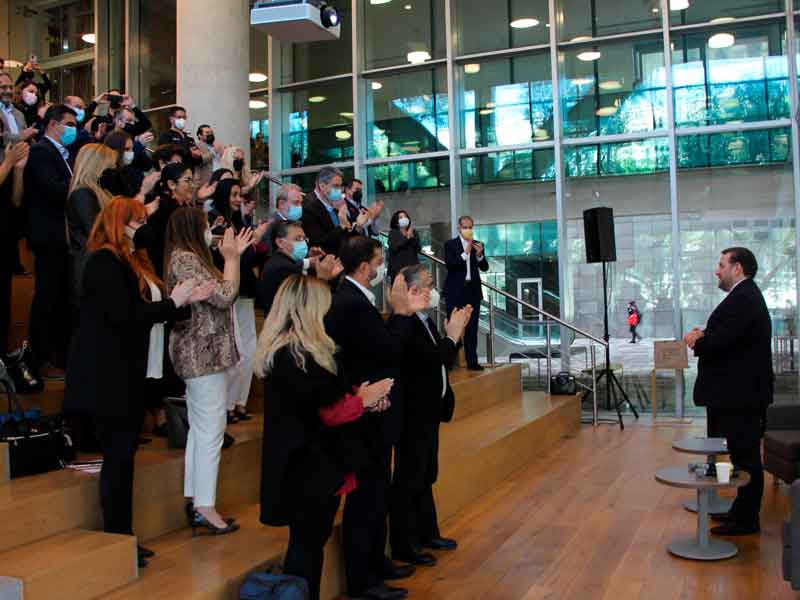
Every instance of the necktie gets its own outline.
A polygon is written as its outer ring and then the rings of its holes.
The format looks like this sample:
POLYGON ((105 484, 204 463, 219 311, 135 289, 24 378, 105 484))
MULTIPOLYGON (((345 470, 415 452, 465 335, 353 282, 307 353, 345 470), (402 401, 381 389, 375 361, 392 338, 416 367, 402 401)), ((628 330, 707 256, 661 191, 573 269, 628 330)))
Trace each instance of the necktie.
POLYGON ((329 214, 335 226, 338 227, 340 226, 340 221, 337 213, 334 208, 329 208, 331 209, 328 209, 329 214))

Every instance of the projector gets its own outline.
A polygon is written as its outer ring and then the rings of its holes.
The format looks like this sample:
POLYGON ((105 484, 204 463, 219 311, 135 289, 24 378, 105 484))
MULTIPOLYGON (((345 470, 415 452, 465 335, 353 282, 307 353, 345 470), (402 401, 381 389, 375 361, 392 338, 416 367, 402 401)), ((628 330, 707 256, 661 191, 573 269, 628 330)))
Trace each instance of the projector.
POLYGON ((251 25, 263 32, 283 41, 294 42, 327 41, 340 39, 341 29, 341 24, 338 12, 322 0, 263 0, 256 3, 251 11, 251 25))

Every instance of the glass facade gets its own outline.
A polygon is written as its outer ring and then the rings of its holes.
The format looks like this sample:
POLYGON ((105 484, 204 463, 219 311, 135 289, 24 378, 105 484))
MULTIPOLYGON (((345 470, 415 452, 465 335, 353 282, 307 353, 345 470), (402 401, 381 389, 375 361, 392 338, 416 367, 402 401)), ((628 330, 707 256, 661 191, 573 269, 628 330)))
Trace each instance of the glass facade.
POLYGON ((408 64, 416 60, 421 61, 444 58, 446 54, 445 31, 445 0, 410 0, 406 1, 362 0, 365 65, 367 69, 373 69, 408 64))

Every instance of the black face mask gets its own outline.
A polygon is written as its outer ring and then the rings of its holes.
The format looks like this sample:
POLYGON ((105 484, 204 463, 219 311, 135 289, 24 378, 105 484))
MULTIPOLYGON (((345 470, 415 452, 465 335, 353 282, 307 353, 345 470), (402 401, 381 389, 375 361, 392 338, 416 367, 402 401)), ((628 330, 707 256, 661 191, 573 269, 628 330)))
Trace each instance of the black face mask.
POLYGON ((353 192, 353 199, 357 204, 361 204, 363 196, 363 192, 360 190, 353 192))
POLYGON ((214 134, 213 134, 206 136, 205 141, 207 145, 213 145, 215 141, 215 137, 214 134))
POLYGON ((110 95, 109 98, 109 104, 112 109, 117 109, 121 106, 121 102, 122 102, 121 96, 115 95, 110 95))
POLYGON ((127 133, 132 137, 135 137, 136 126, 134 124, 128 123, 123 127, 123 130, 127 133))
POLYGON ((235 159, 233 162, 233 167, 235 171, 240 171, 243 169, 244 165, 244 160, 242 159, 235 159))
POLYGON ((146 223, 138 228, 135 233, 133 239, 134 246, 136 250, 146 250, 155 246, 155 234, 152 228, 146 223))

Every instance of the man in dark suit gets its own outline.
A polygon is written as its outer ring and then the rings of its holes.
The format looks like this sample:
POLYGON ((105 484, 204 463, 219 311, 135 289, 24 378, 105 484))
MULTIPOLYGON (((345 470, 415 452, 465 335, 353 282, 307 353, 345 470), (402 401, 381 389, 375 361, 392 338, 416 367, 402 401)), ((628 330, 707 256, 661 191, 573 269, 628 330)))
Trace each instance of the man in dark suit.
POLYGON ((48 108, 43 121, 45 136, 32 147, 24 173, 25 203, 27 210, 30 246, 35 258, 35 286, 30 319, 30 333, 33 351, 41 368, 42 378, 63 378, 68 336, 70 332, 68 302, 70 295, 70 257, 66 241, 65 209, 72 172, 73 160, 68 149, 77 139, 77 125, 75 112, 64 104, 48 108))
POLYGON ((299 221, 303 218, 303 203, 304 195, 301 188, 295 184, 284 184, 278 191, 275 198, 276 210, 269 218, 269 225, 264 238, 269 248, 269 252, 273 253, 275 249, 272 242, 272 231, 280 222, 299 221))
POLYGON ((774 382, 771 351, 771 320, 763 295, 753 279, 758 269, 757 261, 751 251, 745 248, 735 247, 723 250, 716 273, 719 288, 729 294, 712 313, 704 330, 697 328, 686 334, 684 340, 698 358, 698 374, 694 389, 694 404, 707 407, 710 431, 726 438, 732 464, 750 474, 751 482, 738 490, 737 497, 729 513, 715 517, 723 524, 711 529, 712 533, 719 535, 748 535, 760 531, 759 515, 763 490, 763 468, 761 458, 761 438, 765 427, 766 407, 773 402, 774 382))
MULTIPOLYGON (((391 320, 405 320, 409 322, 410 336, 403 350, 401 365, 401 379, 407 383, 404 397, 405 418, 401 436, 395 447, 390 507, 390 527, 392 559, 419 565, 434 565, 437 559, 423 549, 454 550, 457 542, 440 536, 432 487, 438 476, 439 425, 452 419, 454 408, 454 395, 448 379, 447 370, 455 360, 459 341, 471 316, 472 308, 455 309, 446 325, 447 336, 442 338, 426 310, 409 317, 393 316, 391 320)), ((424 294, 430 310, 439 306, 438 293, 434 293, 432 276, 424 265, 413 265, 401 271, 411 294, 424 294)))
POLYGON ((258 297, 259 306, 268 314, 279 289, 283 282, 293 274, 307 274, 312 271, 318 278, 325 280, 333 280, 341 274, 342 270, 341 262, 332 255, 321 257, 307 258, 308 246, 301 223, 294 221, 281 221, 272 229, 273 237, 272 244, 277 250, 266 263, 260 281, 258 297))
POLYGON ((448 317, 455 308, 461 308, 470 305, 474 309, 464 335, 464 344, 467 366, 471 370, 483 370, 477 358, 477 337, 481 302, 483 298, 480 275, 481 271, 488 271, 489 264, 485 257, 483 243, 473 239, 474 220, 468 216, 463 216, 458 219, 459 236, 446 242, 444 247, 447 275, 444 290, 448 317))
MULTIPOLYGON (((387 600, 404 598, 408 591, 384 585, 383 580, 407 577, 413 573, 413 567, 398 567, 385 557, 387 504, 390 481, 391 448, 399 438, 402 421, 402 393, 397 391, 403 384, 395 379, 388 410, 363 416, 360 421, 372 464, 356 473, 358 488, 347 496, 343 520, 343 537, 348 597, 387 600)), ((408 323, 402 320, 387 324, 375 304, 376 298, 371 288, 381 283, 386 273, 382 247, 378 241, 364 236, 353 236, 344 241, 339 254, 346 276, 333 298, 332 306, 325 320, 326 329, 339 348, 347 386, 358 386, 367 381, 376 381, 395 375, 408 334, 408 323)), ((392 304, 395 314, 409 316, 425 307, 424 298, 409 295, 403 279, 399 277, 392 291, 392 304)))

